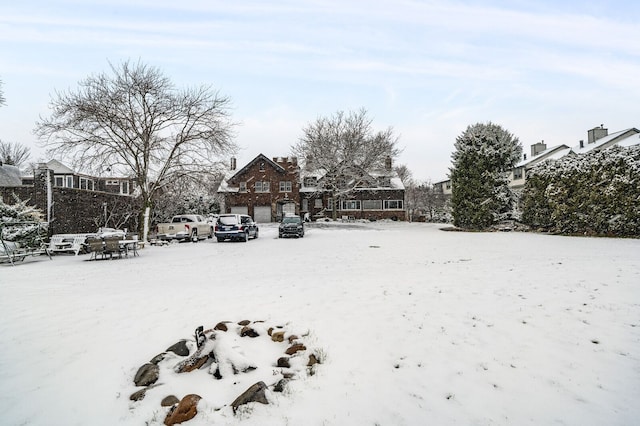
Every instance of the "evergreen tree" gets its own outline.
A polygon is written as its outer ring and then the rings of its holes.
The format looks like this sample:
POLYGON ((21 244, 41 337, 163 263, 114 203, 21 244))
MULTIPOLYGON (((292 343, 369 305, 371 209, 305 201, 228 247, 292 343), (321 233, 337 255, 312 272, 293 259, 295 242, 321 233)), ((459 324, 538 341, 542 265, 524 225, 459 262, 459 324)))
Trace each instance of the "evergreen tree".
POLYGON ((3 240, 17 242, 24 246, 30 245, 34 240, 38 239, 42 231, 42 227, 40 223, 42 219, 42 213, 34 207, 27 205, 27 201, 21 201, 16 197, 16 204, 7 204, 0 196, 0 212, 1 236, 3 240))
POLYGON ((507 217, 512 213, 515 197, 508 185, 507 174, 520 159, 522 150, 519 140, 500 126, 490 122, 485 124, 479 123, 469 126, 456 140, 451 172, 452 190, 452 212, 455 226, 467 229, 486 229, 498 221, 507 217))

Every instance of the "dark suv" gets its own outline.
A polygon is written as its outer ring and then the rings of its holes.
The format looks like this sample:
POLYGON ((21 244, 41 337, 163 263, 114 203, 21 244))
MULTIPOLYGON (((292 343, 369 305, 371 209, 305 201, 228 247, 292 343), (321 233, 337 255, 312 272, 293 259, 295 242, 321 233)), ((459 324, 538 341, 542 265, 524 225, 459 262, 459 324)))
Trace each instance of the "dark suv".
POLYGON ((246 242, 251 238, 257 239, 259 235, 259 230, 257 225, 250 216, 242 214, 222 214, 217 219, 214 230, 214 234, 218 242, 221 242, 227 240, 237 240, 246 242))
POLYGON ((285 216, 279 226, 279 238, 290 236, 294 236, 300 238, 304 237, 305 230, 304 229, 304 223, 299 216, 285 216))

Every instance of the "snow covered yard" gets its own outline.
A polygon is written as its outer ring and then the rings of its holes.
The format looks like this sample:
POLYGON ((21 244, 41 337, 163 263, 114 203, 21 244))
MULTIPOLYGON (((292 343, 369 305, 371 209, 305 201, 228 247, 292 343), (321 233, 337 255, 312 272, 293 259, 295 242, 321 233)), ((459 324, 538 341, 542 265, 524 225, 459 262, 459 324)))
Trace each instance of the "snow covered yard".
MULTIPOLYGON (((0 264, 0 405, 2 425, 129 425, 162 424, 168 409, 153 402, 171 393, 203 395, 198 415, 185 425, 350 425, 499 424, 624 425, 639 424, 640 407, 640 240, 560 237, 519 233, 464 233, 439 231, 437 224, 373 223, 309 227, 304 239, 278 239, 275 225, 261 225, 260 238, 246 243, 218 243, 213 241, 144 248, 138 257, 120 260, 87 262, 89 255, 31 259, 14 267, 0 264), (326 358, 313 375, 290 382, 285 393, 269 393, 270 405, 256 404, 234 416, 228 404, 258 379, 273 385, 276 367, 256 369, 249 378, 227 383, 226 389, 207 372, 184 373, 179 379, 161 375, 158 385, 140 402, 129 401, 137 368, 182 338, 192 338, 196 326, 213 327, 217 322, 248 320, 285 325, 287 329, 307 334, 305 344, 319 348, 326 358)), ((249 347, 251 340, 237 340, 238 350, 259 363, 261 355, 249 347)))

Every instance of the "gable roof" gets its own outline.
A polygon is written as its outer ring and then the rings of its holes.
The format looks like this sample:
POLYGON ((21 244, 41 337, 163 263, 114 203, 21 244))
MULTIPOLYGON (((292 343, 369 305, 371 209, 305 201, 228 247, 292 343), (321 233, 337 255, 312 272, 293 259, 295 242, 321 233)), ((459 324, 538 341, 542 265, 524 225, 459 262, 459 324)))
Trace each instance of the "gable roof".
POLYGON ((631 142, 635 136, 636 140, 640 130, 633 128, 623 130, 613 133, 596 140, 594 143, 588 143, 581 147, 582 146, 573 147, 572 151, 577 154, 583 154, 592 151, 601 149, 618 144, 625 143, 625 146, 629 146, 627 139, 631 138, 631 142))
POLYGON ((53 170, 55 174, 74 174, 74 171, 62 163, 57 160, 53 159, 46 163, 48 169, 53 170))
POLYGON ((287 171, 283 167, 267 157, 261 153, 248 163, 241 169, 226 180, 229 181, 234 181, 238 177, 243 174, 247 172, 250 167, 257 163, 261 161, 270 166, 280 173, 284 173, 287 171))

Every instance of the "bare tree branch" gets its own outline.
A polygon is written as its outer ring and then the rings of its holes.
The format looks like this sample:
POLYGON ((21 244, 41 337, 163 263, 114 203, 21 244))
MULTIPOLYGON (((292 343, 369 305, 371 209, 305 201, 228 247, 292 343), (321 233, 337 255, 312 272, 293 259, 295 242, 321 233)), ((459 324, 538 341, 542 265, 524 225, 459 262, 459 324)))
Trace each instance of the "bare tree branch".
POLYGON ((0 140, 0 161, 4 164, 12 165, 20 167, 30 158, 30 148, 24 145, 18 143, 12 142, 5 142, 0 140))
POLYGON ((157 68, 127 61, 118 66, 110 64, 111 72, 91 76, 80 82, 77 91, 57 92, 51 102, 51 117, 41 119, 36 125, 36 132, 52 154, 70 158, 76 168, 100 173, 108 168, 135 177, 143 199, 144 207, 150 207, 155 193, 177 176, 215 174, 223 162, 223 157, 236 152, 229 110, 231 101, 208 86, 179 90, 157 68))

